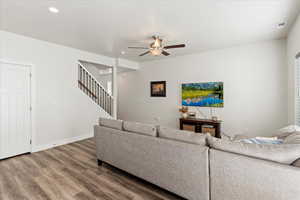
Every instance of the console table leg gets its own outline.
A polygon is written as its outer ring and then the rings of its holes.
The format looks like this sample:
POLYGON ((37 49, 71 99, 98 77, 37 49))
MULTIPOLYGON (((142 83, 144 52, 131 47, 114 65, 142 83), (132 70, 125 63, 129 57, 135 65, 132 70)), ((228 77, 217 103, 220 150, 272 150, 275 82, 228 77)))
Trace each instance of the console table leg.
POLYGON ((102 166, 103 165, 103 161, 102 161, 98 159, 97 162, 98 162, 98 166, 102 166))

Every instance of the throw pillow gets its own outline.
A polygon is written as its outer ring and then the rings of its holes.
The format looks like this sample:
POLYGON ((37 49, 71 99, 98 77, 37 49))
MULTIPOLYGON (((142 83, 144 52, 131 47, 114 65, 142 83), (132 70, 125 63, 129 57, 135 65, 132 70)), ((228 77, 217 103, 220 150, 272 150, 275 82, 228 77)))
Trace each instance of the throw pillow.
POLYGON ((256 144, 282 144, 283 142, 283 140, 281 139, 276 138, 278 137, 256 137, 254 138, 245 139, 239 140, 242 142, 256 144))
POLYGON ((295 132, 291 134, 285 138, 283 142, 286 144, 300 144, 300 132, 295 132))
POLYGON ((241 135, 237 134, 239 135, 235 135, 232 139, 234 141, 239 141, 251 138, 251 136, 241 135))
POLYGON ((284 139, 288 136, 295 132, 300 132, 300 127, 296 125, 290 125, 285 127, 284 127, 278 130, 276 134, 273 136, 277 136, 279 138, 284 139))
POLYGON ((300 157, 300 145, 294 144, 282 144, 278 145, 262 144, 252 144, 234 141, 224 140, 211 137, 208 137, 208 143, 210 147, 215 149, 229 152, 248 156, 261 159, 268 160, 284 164, 288 164, 289 165, 291 164, 300 157))

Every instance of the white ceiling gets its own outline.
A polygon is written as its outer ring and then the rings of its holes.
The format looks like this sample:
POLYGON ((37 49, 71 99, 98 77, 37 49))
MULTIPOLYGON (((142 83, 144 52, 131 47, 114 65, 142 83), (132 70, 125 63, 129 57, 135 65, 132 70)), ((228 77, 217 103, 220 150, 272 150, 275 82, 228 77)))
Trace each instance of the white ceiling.
MULTIPOLYGON (((108 66, 97 63, 94 63, 82 60, 78 60, 86 67, 92 67, 90 66, 97 68, 98 70, 107 71, 107 70, 113 68, 110 66, 108 66)), ((134 71, 136 70, 126 67, 118 66, 117 71, 117 73, 121 73, 126 72, 134 71)), ((111 72, 105 74, 103 75, 112 74, 112 70, 111 72)))
POLYGON ((151 59, 160 59, 150 56, 138 57, 137 55, 143 52, 139 50, 129 50, 126 46, 146 46, 150 41, 149 36, 158 34, 167 39, 169 44, 178 43, 186 43, 187 47, 183 49, 169 50, 172 56, 188 54, 211 49, 221 48, 264 40, 277 39, 286 37, 289 28, 295 19, 300 10, 300 0, 184 0, 155 0, 151 1, 141 0, 17 0, 0 0, 0 15, 1 29, 39 39, 109 56, 115 56, 138 61, 143 61, 151 59), (53 6, 61 10, 57 15, 48 11, 48 6, 53 6), (283 21, 287 22, 288 26, 283 29, 277 29, 276 25, 283 21), (121 51, 125 51, 126 55, 121 55, 121 51))

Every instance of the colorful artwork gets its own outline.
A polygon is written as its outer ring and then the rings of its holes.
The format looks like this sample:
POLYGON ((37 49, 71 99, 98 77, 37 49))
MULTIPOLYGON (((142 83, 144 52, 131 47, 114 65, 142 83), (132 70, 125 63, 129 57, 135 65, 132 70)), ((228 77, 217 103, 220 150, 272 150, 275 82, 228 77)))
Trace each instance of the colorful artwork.
POLYGON ((185 106, 191 106, 210 107, 222 107, 224 106, 223 93, 223 82, 209 82, 207 83, 194 83, 182 84, 182 105, 185 106))

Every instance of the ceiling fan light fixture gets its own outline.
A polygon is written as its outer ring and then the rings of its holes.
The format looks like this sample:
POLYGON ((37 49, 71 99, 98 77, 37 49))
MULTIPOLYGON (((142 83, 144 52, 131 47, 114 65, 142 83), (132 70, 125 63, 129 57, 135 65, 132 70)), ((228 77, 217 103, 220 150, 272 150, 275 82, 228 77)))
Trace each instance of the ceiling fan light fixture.
POLYGON ((58 9, 55 7, 49 7, 48 10, 53 13, 59 13, 59 9, 58 9))
POLYGON ((187 45, 183 44, 170 45, 164 46, 163 44, 163 40, 158 37, 160 36, 152 36, 152 39, 155 41, 151 43, 150 42, 149 47, 129 47, 127 48, 134 49, 146 49, 147 51, 139 55, 140 56, 144 56, 148 54, 150 54, 154 56, 159 56, 161 55, 168 56, 171 54, 165 50, 171 49, 182 48, 183 48, 187 45))
POLYGON ((151 54, 155 56, 158 56, 162 54, 162 49, 160 48, 154 48, 150 49, 151 54))
POLYGON ((161 40, 157 38, 153 44, 152 47, 157 48, 158 48, 162 46, 161 41, 161 40))

